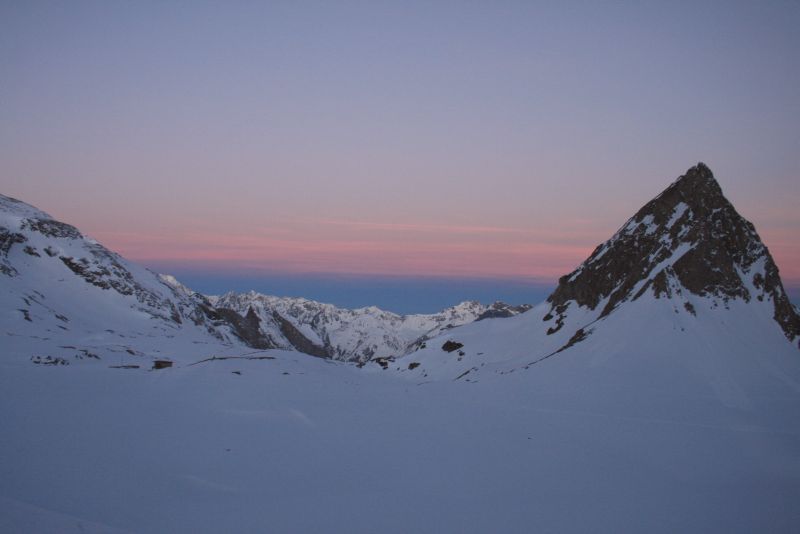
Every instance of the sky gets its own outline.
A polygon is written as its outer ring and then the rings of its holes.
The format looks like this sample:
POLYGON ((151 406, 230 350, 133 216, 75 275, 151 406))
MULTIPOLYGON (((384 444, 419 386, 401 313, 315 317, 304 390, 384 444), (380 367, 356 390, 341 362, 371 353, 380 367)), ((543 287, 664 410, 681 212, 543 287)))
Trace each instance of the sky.
POLYGON ((641 206, 699 160, 708 164, 737 210, 754 223, 773 254, 787 285, 800 286, 800 34, 800 2, 119 2, 0 2, 0 192, 30 203, 73 225, 132 260, 195 280, 205 292, 217 292, 222 284, 279 287, 282 280, 296 293, 321 281, 356 280, 379 285, 402 279, 421 280, 444 283, 473 287, 546 287, 571 270, 641 206))

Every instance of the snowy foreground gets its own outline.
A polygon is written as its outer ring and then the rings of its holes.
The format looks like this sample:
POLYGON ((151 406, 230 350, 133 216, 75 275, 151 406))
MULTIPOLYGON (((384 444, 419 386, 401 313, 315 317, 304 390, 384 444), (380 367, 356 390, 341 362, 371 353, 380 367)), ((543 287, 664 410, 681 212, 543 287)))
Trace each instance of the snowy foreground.
MULTIPOLYGON (((517 369, 503 374, 487 369, 471 382, 449 378, 420 383, 407 373, 322 360, 293 352, 267 351, 273 359, 211 361, 156 371, 108 368, 105 361, 65 366, 32 365, 23 360, 0 362, 0 532, 797 532, 800 516, 800 375, 789 351, 756 356, 745 350, 691 359, 656 339, 651 353, 589 352, 578 345, 525 370, 507 362, 496 369, 517 369)), ((596 346, 612 349, 614 335, 596 341, 596 346)), ((688 332, 685 343, 697 343, 697 333, 688 332)), ((511 321, 533 320, 530 312, 511 321)))

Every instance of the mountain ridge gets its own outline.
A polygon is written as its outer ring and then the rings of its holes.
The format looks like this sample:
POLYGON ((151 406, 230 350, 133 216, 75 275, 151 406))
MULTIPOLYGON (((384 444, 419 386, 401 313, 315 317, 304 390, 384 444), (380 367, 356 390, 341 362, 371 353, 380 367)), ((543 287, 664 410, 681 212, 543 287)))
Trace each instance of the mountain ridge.
POLYGON ((605 300, 600 317, 608 315, 622 302, 639 298, 645 290, 652 289, 657 296, 687 291, 694 295, 709 296, 724 303, 733 298, 741 298, 745 300, 770 298, 775 305, 774 317, 790 341, 800 337, 800 320, 783 287, 776 264, 751 223, 742 217, 725 197, 711 170, 702 162, 694 166, 636 212, 610 239, 599 245, 585 261, 572 272, 560 278, 558 286, 547 299, 551 306, 551 315, 560 317, 571 302, 594 309, 605 300))
MULTIPOLYGON (((196 343, 220 344, 216 351, 233 349, 238 345, 260 350, 277 349, 295 350, 314 356, 362 363, 373 357, 400 356, 441 330, 492 317, 508 317, 530 309, 529 305, 513 306, 498 302, 486 306, 476 302, 464 302, 435 314, 419 315, 398 315, 373 306, 350 310, 302 298, 282 298, 250 293, 207 297, 185 286, 173 276, 155 273, 126 259, 83 234, 73 226, 56 220, 46 213, 19 200, 0 195, 0 287, 7 312, 2 323, 8 336, 36 338, 63 339, 45 351, 57 358, 66 358, 76 345, 68 333, 76 323, 84 323, 82 336, 98 338, 92 332, 106 332, 105 338, 118 338, 123 352, 140 353, 135 344, 151 345, 156 329, 168 338, 188 336, 209 337, 196 343), (76 315, 75 302, 81 302, 86 309, 76 315), (138 324, 136 332, 126 332, 126 324, 138 324)), ((102 345, 94 341, 78 348, 100 355, 102 345)))
POLYGON ((234 310, 237 314, 253 313, 259 317, 263 334, 281 348, 295 348, 308 354, 345 361, 365 362, 371 359, 401 356, 443 331, 472 322, 493 318, 507 318, 529 310, 531 305, 514 306, 498 301, 486 306, 476 301, 465 301, 434 314, 398 314, 373 306, 351 309, 343 308, 301 297, 278 297, 250 291, 246 293, 230 292, 220 296, 208 296, 209 300, 218 308, 234 310), (298 342, 291 342, 292 336, 298 342), (307 349, 301 350, 298 345, 307 349))
MULTIPOLYGON (((640 301, 645 294, 668 300, 674 312, 696 316, 708 308, 728 308, 733 301, 769 305, 774 322, 794 346, 800 337, 800 316, 786 295, 777 266, 753 226, 727 200, 708 166, 699 162, 636 212, 611 238, 599 245, 581 265, 563 278, 541 306, 511 306, 498 301, 488 306, 469 300, 435 314, 399 315, 373 306, 349 310, 303 298, 277 297, 250 292, 207 297, 190 289, 169 275, 158 275, 115 254, 70 225, 56 220, 42 211, 15 199, 0 195, 0 277, 8 304, 4 320, 9 337, 25 329, 34 340, 37 327, 67 340, 72 307, 87 294, 84 335, 91 337, 92 328, 113 333, 114 329, 101 326, 107 314, 124 323, 142 314, 150 323, 141 323, 133 338, 155 340, 155 330, 170 338, 190 330, 224 347, 245 346, 259 350, 280 349, 295 350, 319 357, 360 363, 399 357, 427 348, 428 341, 447 336, 468 324, 495 323, 485 319, 538 317, 536 341, 547 354, 566 350, 590 337, 598 321, 604 320, 625 304, 640 301), (59 297, 46 303, 45 287, 59 297), (82 281, 73 287, 68 282, 71 275, 82 281), (18 286, 11 280, 29 280, 18 286)), ((131 337, 117 331, 114 336, 131 337)))

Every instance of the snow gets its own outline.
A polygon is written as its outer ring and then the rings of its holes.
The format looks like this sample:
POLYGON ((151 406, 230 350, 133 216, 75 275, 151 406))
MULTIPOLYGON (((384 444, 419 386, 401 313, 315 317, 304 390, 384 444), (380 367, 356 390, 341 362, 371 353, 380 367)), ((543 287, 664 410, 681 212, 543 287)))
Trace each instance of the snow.
POLYGON ((77 532, 89 534, 122 534, 130 531, 118 529, 81 518, 45 509, 12 499, 0 498, 0 531, 9 533, 18 532, 22 533, 69 532, 77 532))
POLYGON ((13 229, 18 229, 22 220, 29 218, 35 218, 49 220, 53 219, 48 214, 28 204, 12 198, 0 194, 0 225, 13 229))
POLYGON ((793 532, 796 525, 792 504, 800 495, 800 375, 796 353, 771 319, 768 309, 735 302, 730 310, 703 308, 696 317, 674 313, 670 301, 647 295, 598 322, 588 340, 524 370, 524 365, 550 348, 532 344, 541 330, 543 306, 511 319, 481 321, 449 332, 468 349, 463 362, 433 346, 398 361, 421 361, 429 376, 422 385, 403 372, 329 362, 291 352, 267 351, 272 360, 217 360, 191 366, 193 346, 186 346, 175 368, 159 371, 108 369, 103 361, 60 367, 42 367, 14 357, 0 362, 0 417, 6 431, 0 441, 0 518, 16 503, 27 503, 26 518, 62 514, 84 522, 137 532, 275 531, 280 532, 539 532, 710 532, 793 532), (458 366, 480 369, 455 382, 458 366), (447 359, 458 365, 435 365, 447 359))
POLYGON ((666 224, 666 228, 671 228, 684 214, 689 208, 687 204, 683 202, 679 202, 675 207, 672 215, 670 219, 666 224))
MULTIPOLYGON (((583 269, 583 266, 581 266, 572 273, 568 280, 569 282, 573 282, 581 273, 583 269)), ((604 246, 604 247, 600 252, 593 260, 595 261, 604 255, 608 248, 604 246)))
POLYGON ((159 274, 158 276, 160 280, 168 286, 181 293, 184 295, 189 296, 193 295, 195 292, 177 280, 174 276, 166 274, 159 274))
MULTIPOLYGON (((796 353, 772 318, 770 303, 732 301, 726 311, 706 298, 692 297, 698 316, 689 315, 675 300, 654 299, 650 291, 597 322, 603 302, 593 310, 570 304, 562 330, 547 336, 546 302, 517 317, 481 321, 450 330, 427 342, 427 348, 398 359, 385 371, 371 363, 363 369, 280 350, 258 351, 210 337, 201 331, 131 314, 130 298, 86 284, 70 284, 65 272, 29 269, 13 279, 47 295, 40 302, 71 317, 64 334, 43 307, 30 307, 40 323, 25 322, 13 306, 3 304, 0 370, 0 530, 11 532, 209 532, 232 531, 320 532, 528 532, 535 531, 674 532, 793 532, 796 524, 791 505, 800 495, 800 370, 796 353), (65 357, 69 366, 34 365, 31 354, 65 357), (587 339, 542 360, 565 345, 579 327, 591 331, 587 339), (175 361, 174 368, 150 372, 150 359, 163 356, 175 361), (464 343, 464 356, 440 350, 447 338, 464 343), (102 359, 76 359, 70 345, 95 351, 102 359), (133 364, 140 369, 116 369, 109 366, 133 364), (195 363, 212 356, 241 356, 195 363)), ((163 289, 164 283, 141 270, 136 275, 163 289)), ((4 282, 2 301, 19 296, 4 282)), ((472 308, 467 304, 452 312, 454 317, 472 308)))
POLYGON ((658 230, 658 225, 654 223, 654 217, 652 214, 647 214, 642 220, 639 224, 645 226, 645 235, 651 235, 658 230))
POLYGON ((161 277, 83 238, 63 238, 45 235, 25 226, 27 216, 47 220, 47 215, 25 204, 0 196, 0 226, 24 235, 26 242, 12 246, 5 259, 17 272, 12 276, 0 274, 0 341, 4 353, 23 356, 28 362, 33 355, 67 358, 71 362, 82 349, 115 362, 133 358, 145 360, 136 362, 147 367, 153 358, 169 356, 172 350, 182 350, 188 343, 196 348, 207 344, 209 352, 220 351, 237 344, 226 327, 207 324, 196 325, 190 315, 196 311, 196 303, 190 296, 194 293, 167 277, 161 277), (130 295, 91 284, 68 268, 59 256, 75 259, 86 258, 90 270, 107 272, 103 279, 121 284, 134 291, 130 295), (38 251, 39 256, 33 256, 23 251, 26 246, 38 251), (59 251, 54 258, 45 253, 45 249, 59 251), (181 316, 181 324, 172 319, 174 314, 181 316))
MULTIPOLYGON (((294 532, 358 533, 377 532, 796 532, 800 487, 800 354, 776 323, 771 299, 732 299, 720 306, 716 299, 686 294, 656 299, 651 289, 599 319, 609 295, 593 309, 568 301, 561 329, 549 335, 548 302, 511 318, 474 321, 483 307, 470 301, 433 316, 400 316, 374 308, 345 310, 303 299, 282 299, 253 293, 210 298, 211 303, 254 307, 260 314, 276 308, 315 336, 320 332, 309 327, 315 317, 338 346, 399 346, 421 333, 430 336, 425 348, 398 358, 385 370, 373 362, 361 367, 283 350, 254 350, 243 345, 218 325, 194 323, 189 317, 198 296, 175 280, 112 256, 150 296, 143 300, 85 282, 56 258, 30 256, 14 245, 6 258, 19 273, 0 277, 0 532, 135 532, 139 533, 294 532), (171 369, 150 370, 154 358, 173 360, 171 369), (440 348, 448 339, 464 344, 461 350, 448 353, 440 348), (169 305, 179 308, 183 322, 169 320, 169 305), (45 365, 47 357, 64 359, 70 365, 45 365), (587 337, 574 343, 580 329, 587 337)), ((24 233, 32 247, 56 246, 67 255, 111 265, 105 250, 82 239, 49 238, 21 227, 26 216, 44 217, 38 210, 0 196, 0 225, 24 233)), ((650 275, 673 263, 693 245, 682 242, 650 275)), ((752 276, 766 267, 762 260, 741 274, 753 294, 752 276)))
POLYGON ((243 315, 252 307, 261 320, 261 327, 280 347, 289 349, 293 346, 283 335, 273 316, 274 311, 288 321, 312 342, 322 345, 326 339, 335 351, 334 358, 344 360, 365 360, 371 357, 391 357, 403 355, 417 342, 427 337, 436 335, 448 328, 462 325, 473 321, 490 308, 478 302, 466 301, 435 314, 398 315, 373 306, 350 310, 303 298, 281 297, 260 294, 252 291, 244 294, 229 293, 220 297, 208 297, 214 305, 234 310, 243 315))

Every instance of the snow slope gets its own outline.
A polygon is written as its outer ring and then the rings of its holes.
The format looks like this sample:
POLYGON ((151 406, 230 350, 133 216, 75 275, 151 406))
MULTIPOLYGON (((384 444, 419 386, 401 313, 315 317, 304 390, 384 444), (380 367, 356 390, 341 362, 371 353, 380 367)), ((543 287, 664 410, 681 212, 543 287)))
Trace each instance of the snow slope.
MULTIPOLYGON (((549 359, 525 371, 489 375, 477 382, 445 380, 416 386, 386 371, 373 371, 292 352, 270 351, 275 360, 217 360, 154 372, 114 370, 93 366, 48 367, 0 363, 0 415, 4 430, 0 443, 0 517, 7 517, 8 501, 77 519, 66 532, 81 532, 87 522, 135 532, 520 532, 795 532, 798 518, 795 504, 800 495, 800 379, 795 362, 773 361, 774 369, 722 354, 698 363, 660 343, 649 353, 621 351, 608 340, 602 351, 549 359), (716 379, 720 363, 726 371, 716 379)), ((32 510, 4 531, 25 532, 40 516, 32 510)))
POLYGON ((200 351, 214 352, 244 345, 233 326, 218 316, 205 298, 175 284, 173 279, 160 276, 115 254, 69 225, 55 220, 45 213, 14 199, 0 195, 0 337, 5 357, 15 356, 29 360, 57 361, 67 364, 83 360, 101 359, 119 363, 148 365, 153 358, 173 358, 173 347, 193 346, 200 351))

